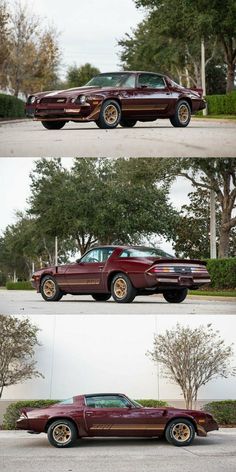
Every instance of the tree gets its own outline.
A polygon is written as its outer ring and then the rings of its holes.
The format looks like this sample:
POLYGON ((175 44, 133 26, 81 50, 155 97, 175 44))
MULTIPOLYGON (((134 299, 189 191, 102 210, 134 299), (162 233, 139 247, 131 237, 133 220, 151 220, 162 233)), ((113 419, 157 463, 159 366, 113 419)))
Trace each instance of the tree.
POLYGON ((26 318, 19 318, 11 316, 0 315, 0 399, 2 395, 4 387, 6 387, 17 384, 35 377, 44 377, 36 368, 36 363, 33 359, 35 351, 35 347, 39 345, 37 334, 39 330, 37 326, 33 324, 26 318))
MULTIPOLYGON (((198 189, 188 194, 190 201, 190 203, 181 207, 181 211, 178 219, 175 224, 174 241, 174 248, 175 252, 178 256, 194 258, 210 258, 210 190, 203 188, 198 188, 198 189)), ((236 237, 236 227, 231 229, 229 245, 229 257, 235 257, 236 237)), ((217 250, 219 245, 219 232, 221 217, 220 203, 217 200, 216 205, 216 222, 217 250)))
POLYGON ((166 0, 135 0, 136 6, 147 8, 148 19, 156 17, 157 25, 165 36, 171 38, 175 43, 178 50, 181 42, 186 55, 186 66, 190 65, 195 80, 200 81, 200 38, 204 38, 205 43, 207 46, 207 65, 216 55, 220 53, 220 64, 225 63, 227 68, 227 84, 226 91, 230 92, 234 87, 236 55, 236 24, 235 20, 236 10, 236 4, 235 0, 225 0, 223 7, 221 0, 214 0, 210 2, 203 0, 198 0, 194 2, 190 2, 187 0, 173 0, 171 3, 166 0))
POLYGON ((230 237, 232 230, 236 225, 236 216, 235 218, 234 213, 236 198, 236 158, 208 158, 204 159, 194 158, 188 158, 186 159, 176 159, 170 172, 176 175, 182 176, 191 181, 194 187, 212 190, 215 192, 217 201, 218 201, 221 209, 221 215, 219 233, 219 243, 218 258, 224 258, 229 256, 230 237))
POLYGON ((157 179, 158 169, 162 170, 163 160, 155 159, 151 165, 156 164, 156 177, 149 180, 147 185, 148 164, 143 167, 143 159, 117 159, 76 158, 71 171, 64 169, 59 160, 41 160, 36 163, 36 167, 32 175, 31 193, 29 213, 37 219, 39 227, 51 236, 59 236, 63 239, 72 239, 82 254, 95 243, 111 244, 116 242, 125 243, 140 243, 144 238, 154 234, 171 236, 172 221, 177 216, 168 200, 168 191, 166 185, 157 184, 162 178, 163 172, 157 179), (130 171, 136 167, 134 178, 130 171))
POLYGON ((218 331, 214 332, 211 324, 192 329, 189 327, 182 326, 178 323, 175 328, 168 330, 162 335, 155 335, 153 345, 153 350, 146 352, 153 362, 161 363, 164 376, 179 385, 182 391, 187 409, 192 409, 193 405, 197 400, 199 389, 204 385, 217 378, 226 378, 231 375, 236 375, 236 369, 230 365, 230 360, 233 354, 232 345, 226 346, 224 341, 219 335, 218 331))
MULTIPOLYGON (((200 16, 196 14, 196 10, 194 4, 183 0, 174 0, 171 4, 166 1, 157 1, 153 2, 148 2, 144 1, 136 2, 138 6, 147 6, 147 17, 137 28, 133 33, 133 36, 127 36, 118 43, 123 49, 121 56, 122 61, 126 67, 130 68, 149 69, 166 73, 177 79, 180 83, 189 86, 194 86, 201 87, 201 45, 202 25, 200 21, 200 16)), ((216 37, 209 34, 205 36, 206 58, 206 65, 208 68, 217 52, 219 58, 219 50, 216 37)))
POLYGON ((89 80, 95 76, 100 73, 100 70, 89 63, 87 63, 79 67, 75 66, 77 65, 70 66, 67 72, 67 79, 68 87, 73 88, 73 87, 77 87, 85 85, 89 80))
MULTIPOLYGON (((41 267, 48 264, 51 265, 54 263, 54 238, 50 238, 37 226, 35 218, 30 217, 20 212, 16 212, 16 223, 7 226, 0 240, 0 271, 8 277, 12 277, 13 273, 19 279, 27 280, 31 278, 32 272, 32 264, 36 267, 41 267)), ((69 242, 60 241, 60 248, 58 257, 59 263, 67 262, 67 252, 72 249, 69 242)))
POLYGON ((10 34, 9 21, 10 17, 9 13, 7 9, 6 2, 2 0, 0 0, 0 84, 3 88, 6 84, 6 71, 5 73, 6 64, 9 53, 10 43, 10 39, 9 41, 10 34))
POLYGON ((27 4, 23 4, 20 0, 16 0, 11 11, 9 9, 8 42, 7 56, 4 65, 4 78, 3 85, 11 87, 14 91, 14 95, 18 96, 20 92, 26 95, 36 90, 43 90, 53 87, 57 77, 57 71, 60 59, 60 52, 58 42, 58 35, 56 29, 43 24, 43 20, 30 12, 27 4))

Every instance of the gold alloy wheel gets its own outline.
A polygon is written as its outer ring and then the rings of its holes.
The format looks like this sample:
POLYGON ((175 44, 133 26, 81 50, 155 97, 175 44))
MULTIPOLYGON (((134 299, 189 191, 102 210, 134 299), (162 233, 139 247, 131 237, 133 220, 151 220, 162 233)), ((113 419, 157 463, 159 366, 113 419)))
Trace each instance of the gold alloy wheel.
POLYGON ((117 279, 116 280, 114 284, 114 292, 117 298, 121 299, 125 297, 127 294, 127 285, 126 281, 122 278, 121 277, 117 279))
POLYGON ((63 444, 67 443, 71 438, 71 431, 70 429, 67 425, 62 423, 62 424, 57 425, 53 430, 52 436, 53 434, 53 439, 58 443, 63 444))
POLYGON ((54 281, 52 280, 46 280, 43 285, 43 289, 44 293, 47 297, 51 298, 55 295, 56 291, 56 287, 54 281))
POLYGON ((113 105, 111 104, 107 106, 104 111, 104 118, 107 124, 111 125, 115 124, 118 119, 118 115, 119 116, 117 108, 113 105))
POLYGON ((184 423, 178 423, 173 427, 172 432, 173 436, 176 441, 181 442, 187 441, 190 438, 191 432, 190 428, 184 423))
POLYGON ((178 112, 178 116, 181 123, 186 123, 189 117, 189 110, 187 106, 188 105, 183 104, 179 107, 178 112))

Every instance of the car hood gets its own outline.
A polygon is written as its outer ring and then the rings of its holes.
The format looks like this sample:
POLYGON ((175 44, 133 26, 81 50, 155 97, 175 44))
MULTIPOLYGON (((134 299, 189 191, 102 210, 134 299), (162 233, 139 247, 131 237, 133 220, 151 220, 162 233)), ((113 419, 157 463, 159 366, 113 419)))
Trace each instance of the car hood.
MULTIPOLYGON (((73 88, 69 89, 52 91, 42 92, 32 94, 31 96, 37 96, 38 98, 51 97, 66 98, 70 97, 73 98, 83 94, 89 95, 90 94, 102 93, 102 91, 114 91, 114 89, 115 88, 109 87, 101 87, 87 86, 83 86, 81 87, 73 88)), ((117 91, 120 89, 115 89, 117 91)))

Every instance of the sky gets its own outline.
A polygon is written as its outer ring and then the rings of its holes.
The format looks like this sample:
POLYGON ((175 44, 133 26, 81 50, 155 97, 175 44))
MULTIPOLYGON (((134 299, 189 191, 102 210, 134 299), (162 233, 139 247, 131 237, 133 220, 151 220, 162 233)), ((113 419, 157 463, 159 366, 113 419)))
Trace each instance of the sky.
MULTIPOLYGON (((30 173, 34 166, 36 159, 26 158, 1 158, 0 161, 0 236, 8 224, 13 224, 16 220, 16 211, 24 211, 27 207, 27 200, 30 195, 30 173)), ((191 184, 186 179, 178 178, 173 186, 172 186, 170 194, 170 199, 175 208, 179 209, 184 204, 188 202, 188 198, 187 194, 192 190, 191 184)), ((160 247, 167 252, 172 252, 172 247, 171 243, 167 242, 163 239, 160 240, 160 247)), ((74 159, 68 158, 63 158, 62 161, 64 167, 70 168, 74 159)))
MULTIPOLYGON (((109 71, 118 70, 120 61, 118 56, 119 48, 116 41, 124 37, 125 33, 131 33, 131 30, 143 19, 145 14, 144 10, 137 9, 133 0, 68 0, 64 2, 56 0, 29 0, 24 2, 29 5, 29 11, 34 14, 44 18, 46 23, 54 25, 59 33, 59 42, 62 53, 62 62, 60 68, 60 74, 63 78, 69 65, 75 63, 79 66, 88 62, 97 67, 103 72, 109 71)), ((10 0, 10 4, 14 4, 14 0, 10 0)))

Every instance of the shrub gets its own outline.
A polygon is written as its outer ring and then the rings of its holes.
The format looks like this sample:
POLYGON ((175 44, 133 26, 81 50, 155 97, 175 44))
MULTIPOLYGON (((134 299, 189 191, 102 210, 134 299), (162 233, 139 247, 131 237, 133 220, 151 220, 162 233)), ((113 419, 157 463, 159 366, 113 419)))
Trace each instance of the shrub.
POLYGON ((207 259, 207 268, 209 272, 211 279, 211 287, 218 289, 229 289, 236 288, 236 258, 231 258, 227 259, 207 259))
POLYGON ((2 428, 8 430, 14 430, 15 428, 17 419, 19 418, 21 409, 29 407, 30 408, 37 408, 49 406, 49 405, 57 403, 60 400, 27 400, 23 401, 20 401, 12 403, 7 407, 6 412, 4 415, 2 428))
POLYGON ((212 414, 219 424, 224 425, 235 425, 236 423, 236 400, 226 400, 224 401, 215 401, 204 405, 203 410, 211 414, 212 414))
POLYGON ((20 282, 7 282, 6 284, 6 288, 9 290, 29 290, 33 289, 31 282, 27 281, 22 281, 20 282))
POLYGON ((0 94, 0 118, 21 118, 25 117, 25 103, 21 100, 17 98, 14 96, 4 94, 0 94))
POLYGON ((151 399, 143 399, 139 400, 135 400, 143 406, 146 407, 154 407, 152 408, 159 407, 163 407, 168 406, 167 402, 159 400, 151 399))
POLYGON ((225 95, 215 95, 207 96, 206 98, 208 106, 208 113, 217 115, 221 114, 230 115, 236 115, 236 92, 234 91, 230 93, 225 95))

